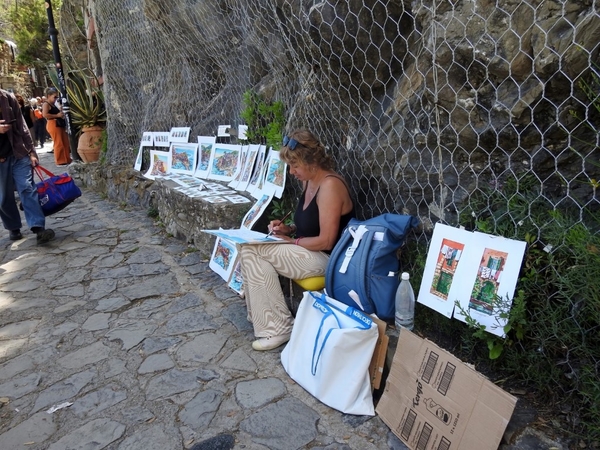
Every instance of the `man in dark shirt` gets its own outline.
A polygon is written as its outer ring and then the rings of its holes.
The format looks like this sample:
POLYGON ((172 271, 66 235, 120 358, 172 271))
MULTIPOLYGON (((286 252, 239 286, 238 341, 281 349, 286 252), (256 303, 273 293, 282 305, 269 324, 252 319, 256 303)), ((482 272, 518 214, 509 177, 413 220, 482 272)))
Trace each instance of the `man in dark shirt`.
POLYGON ((22 236, 20 229, 22 225, 21 218, 15 199, 14 193, 15 187, 19 194, 27 223, 31 229, 37 236, 37 242, 42 245, 55 237, 54 231, 45 227, 45 217, 40 205, 37 190, 33 181, 32 167, 39 165, 38 157, 30 134, 21 112, 20 107, 14 95, 0 88, 0 218, 5 228, 10 231, 9 240, 21 240, 22 236))

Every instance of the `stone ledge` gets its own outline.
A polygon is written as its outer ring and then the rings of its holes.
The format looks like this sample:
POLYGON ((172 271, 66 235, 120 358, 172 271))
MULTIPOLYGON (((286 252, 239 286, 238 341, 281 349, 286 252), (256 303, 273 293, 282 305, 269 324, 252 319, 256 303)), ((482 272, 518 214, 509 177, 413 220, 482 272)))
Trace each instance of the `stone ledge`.
POLYGON ((81 185, 94 191, 104 194, 111 200, 148 209, 156 209, 166 231, 177 238, 193 245, 208 258, 212 252, 216 237, 200 231, 204 229, 239 228, 241 221, 254 202, 242 204, 225 203, 217 204, 210 203, 198 198, 191 198, 171 188, 177 184, 166 180, 150 180, 144 177, 137 171, 129 167, 117 166, 105 166, 98 163, 90 163, 86 164, 75 162, 68 167, 69 174, 81 185))

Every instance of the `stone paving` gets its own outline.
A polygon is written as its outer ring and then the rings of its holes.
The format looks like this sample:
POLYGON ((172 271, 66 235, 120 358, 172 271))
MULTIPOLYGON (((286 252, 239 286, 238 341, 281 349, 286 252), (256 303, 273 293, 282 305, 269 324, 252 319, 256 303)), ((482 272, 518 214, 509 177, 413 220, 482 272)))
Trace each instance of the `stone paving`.
MULTIPOLYGON (((247 322, 244 300, 228 288, 195 250, 167 235, 157 222, 142 210, 113 203, 86 189, 82 197, 60 213, 48 218, 47 226, 56 230, 56 240, 39 247, 33 234, 23 228, 24 240, 11 242, 6 231, 0 237, 0 449, 64 450, 71 449, 160 450, 199 449, 406 449, 379 418, 344 415, 318 402, 288 377, 280 363, 280 349, 261 353, 251 350, 252 326, 247 322)), ((58 174, 67 168, 55 168, 51 154, 42 154, 42 164, 58 174)))

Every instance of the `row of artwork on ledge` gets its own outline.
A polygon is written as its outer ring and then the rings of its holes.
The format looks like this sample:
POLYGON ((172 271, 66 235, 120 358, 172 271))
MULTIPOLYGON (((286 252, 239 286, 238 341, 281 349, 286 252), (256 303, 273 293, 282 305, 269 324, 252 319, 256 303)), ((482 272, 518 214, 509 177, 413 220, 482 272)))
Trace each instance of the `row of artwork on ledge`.
POLYGON ((177 190, 191 197, 200 197, 207 201, 214 203, 231 202, 236 204, 250 201, 238 192, 246 192, 256 199, 269 198, 268 205, 273 196, 281 198, 286 180, 287 165, 278 157, 280 152, 259 144, 240 145, 217 143, 217 136, 197 136, 197 143, 189 142, 190 134, 190 127, 174 127, 168 132, 143 132, 137 157, 133 168, 141 172, 143 151, 149 146, 150 164, 148 170, 143 174, 145 178, 154 179, 160 178, 171 180, 178 184, 177 190), (225 186, 217 181, 228 183, 225 186))
MULTIPOLYGON (((238 145, 217 143, 217 136, 197 136, 197 143, 189 143, 190 127, 176 127, 167 132, 143 132, 134 169, 141 171, 144 148, 150 148, 150 165, 147 171, 143 174, 145 178, 171 180, 178 185, 174 189, 190 197, 199 198, 212 203, 248 203, 252 201, 238 192, 248 192, 256 201, 243 218, 238 230, 203 230, 217 236, 211 258, 209 267, 223 278, 229 287, 243 296, 243 282, 241 274, 238 247, 240 243, 256 243, 268 237, 263 233, 252 231, 253 226, 264 213, 274 197, 281 198, 286 180, 287 165, 279 159, 279 152, 272 149, 267 150, 264 145, 238 145)), ((218 136, 228 136, 223 128, 228 126, 219 126, 218 136)), ((245 139, 241 128, 238 132, 238 139, 245 139)), ((269 239, 276 242, 277 237, 269 239)))

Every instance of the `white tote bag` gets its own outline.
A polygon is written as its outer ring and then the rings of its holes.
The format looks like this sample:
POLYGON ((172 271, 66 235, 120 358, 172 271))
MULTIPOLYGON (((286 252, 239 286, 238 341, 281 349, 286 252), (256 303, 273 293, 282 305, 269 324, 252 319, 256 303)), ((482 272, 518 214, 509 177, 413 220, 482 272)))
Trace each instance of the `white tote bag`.
POLYGON ((291 378, 323 403, 344 413, 359 415, 374 415, 374 409, 368 368, 378 339, 378 328, 369 316, 358 310, 319 293, 306 291, 298 310, 290 340, 281 354, 281 360, 284 368, 291 378))

